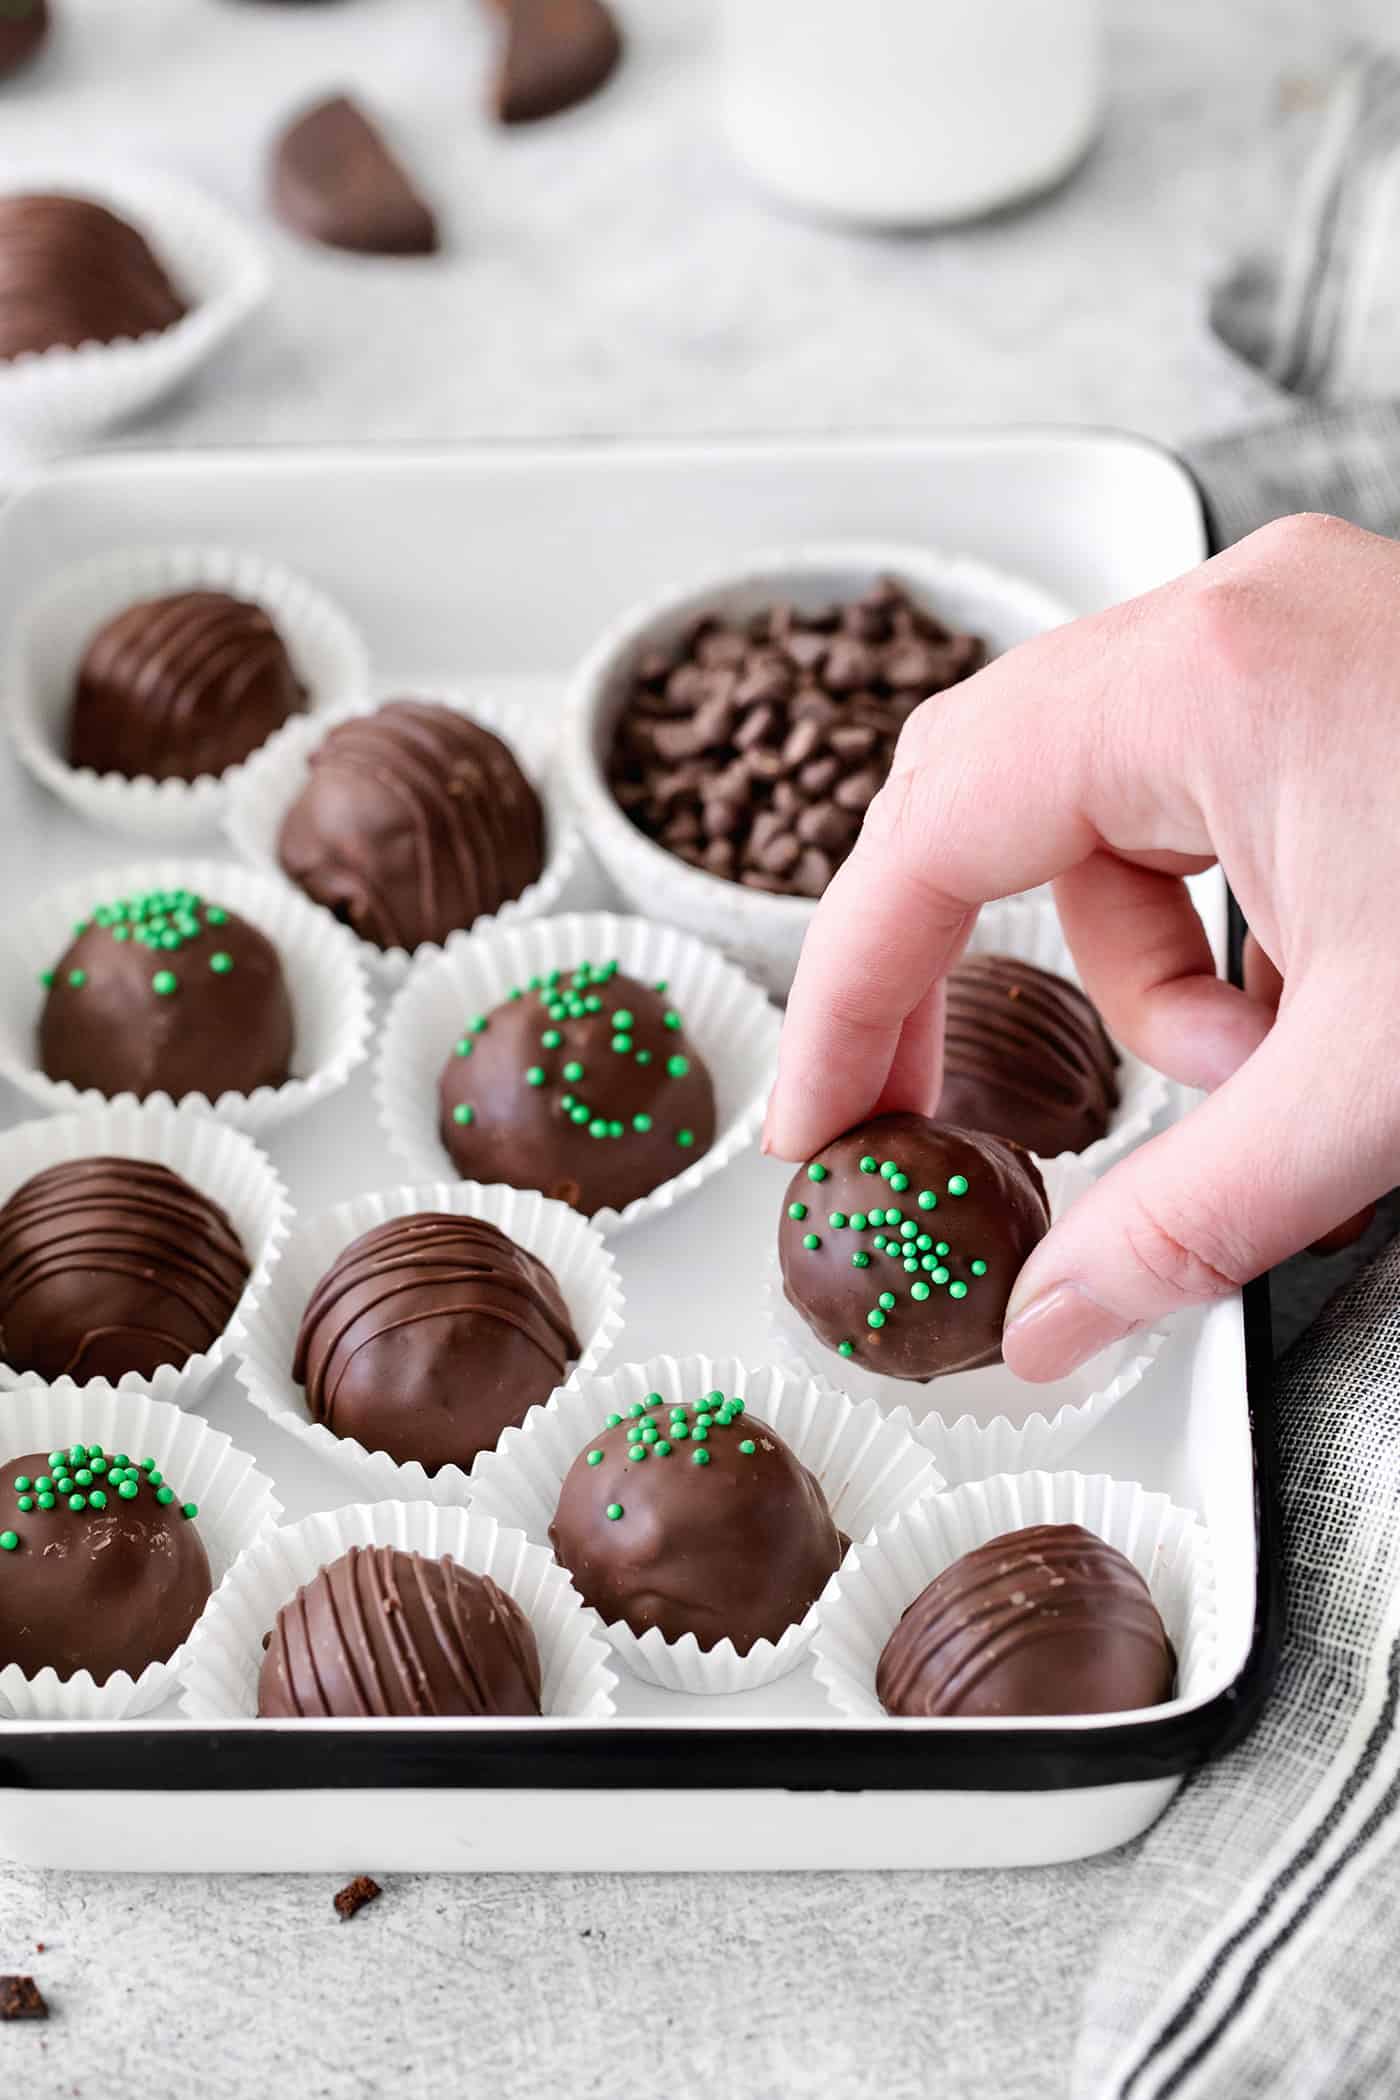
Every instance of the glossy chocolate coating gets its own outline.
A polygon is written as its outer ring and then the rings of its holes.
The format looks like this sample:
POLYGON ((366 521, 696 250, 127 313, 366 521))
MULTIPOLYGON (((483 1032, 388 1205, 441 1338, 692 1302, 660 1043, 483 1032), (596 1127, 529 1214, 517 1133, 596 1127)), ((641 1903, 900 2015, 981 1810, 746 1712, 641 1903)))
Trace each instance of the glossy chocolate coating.
POLYGON ((602 0, 495 0, 507 21, 506 42, 494 91, 495 111, 502 124, 534 122, 558 114, 598 92, 621 60, 623 45, 618 25, 602 0))
POLYGON ((249 1277, 249 1264, 235 1229, 219 1206, 166 1167, 152 1161, 123 1157, 93 1157, 62 1162, 29 1178, 0 1209, 0 1357, 13 1370, 55 1378, 118 1380, 128 1372, 147 1377, 164 1364, 179 1366, 210 1348, 227 1326, 249 1277))
POLYGON ((360 106, 345 96, 335 96, 313 106, 293 121, 273 144, 269 183, 272 208, 290 229, 323 245, 351 251, 387 255, 414 255, 434 252, 439 244, 434 217, 380 132, 360 106))
POLYGON ((938 1120, 1010 1138, 1045 1158, 1083 1149, 1105 1136, 1118 1101, 1117 1054, 1094 1007, 1081 990, 1066 980, 1008 955, 976 955, 967 957, 948 978, 944 1085, 937 1112, 938 1120))
POLYGON ((763 1638, 774 1642, 806 1613, 842 1560, 844 1545, 819 1484, 772 1427, 745 1410, 732 1416, 723 1396, 713 1394, 681 1409, 640 1403, 592 1437, 566 1474, 549 1536, 555 1553, 586 1602, 608 1623, 623 1621, 639 1636, 656 1626, 669 1643, 691 1632, 704 1651, 729 1638, 741 1656, 763 1638))
POLYGON ((1049 1226, 1049 1209, 1040 1172, 1031 1156, 1009 1140, 938 1124, 914 1113, 879 1116, 836 1139, 793 1176, 784 1198, 778 1245, 786 1297, 829 1349, 888 1377, 922 1381, 999 1362, 1005 1309, 1018 1272, 1049 1226))
POLYGON ((79 667, 70 727, 68 760, 75 766, 135 778, 192 780, 217 775, 245 759, 305 705, 305 696, 276 625, 262 607, 215 590, 191 590, 136 603, 109 619, 91 640, 79 667))
POLYGON ((335 727, 313 753, 306 784, 284 818, 278 849, 281 865, 297 884, 366 940, 386 949, 440 941, 517 896, 542 873, 545 848, 545 818, 538 798, 505 742, 464 715, 441 705, 400 699, 335 727))
POLYGON ((448 1214, 421 1213, 381 1223, 346 1247, 314 1289, 301 1322, 293 1368, 314 1418, 335 1432, 402 1461, 417 1460, 431 1473, 449 1462, 464 1468, 561 1384, 580 1350, 566 1306, 550 1269, 491 1222, 448 1214))
POLYGON ((130 339, 165 330, 183 318, 185 308, 155 254, 134 227, 98 203, 79 196, 22 193, 0 196, 0 362, 55 348, 130 339))
POLYGON ((211 1593, 211 1570, 195 1521, 186 1515, 177 1480, 167 1485, 153 1463, 123 1470, 97 1446, 73 1445, 63 1455, 39 1451, 0 1465, 0 1539, 15 1542, 0 1553, 0 1667, 16 1664, 29 1676, 51 1666, 63 1680, 86 1668, 99 1684, 121 1670, 136 1678, 151 1663, 167 1660, 188 1635, 211 1593), (40 1494, 53 1496, 53 1508, 41 1507, 40 1494), (119 1490, 136 1482, 129 1498, 119 1490))
POLYGON ((315 1575, 278 1613, 258 1679, 258 1713, 265 1718, 387 1717, 539 1715, 542 1669, 533 1631, 521 1608, 489 1578, 476 1575, 447 1556, 435 1560, 387 1546, 355 1547, 315 1575))
POLYGON ((23 68, 35 57, 47 38, 50 25, 49 0, 0 0, 0 81, 23 68))
POLYGON ((462 1015, 463 1036, 446 1061, 439 1087, 442 1140, 462 1177, 542 1190, 589 1214, 605 1207, 620 1208, 669 1180, 709 1149, 715 1135, 715 1104, 710 1076, 666 994, 618 972, 616 964, 581 965, 552 988, 525 989, 484 1017, 462 1015), (469 1110, 470 1121, 456 1120, 458 1109, 469 1110))
POLYGON ((991 1540, 947 1567, 908 1607, 883 1650, 877 1670, 876 1693, 889 1714, 916 1717, 1100 1714, 1151 1707, 1172 1697, 1176 1658, 1146 1583, 1124 1555, 1078 1524, 1032 1526, 991 1540))
POLYGON ((214 1101, 227 1090, 246 1094, 287 1080, 293 1046, 292 1008, 277 951, 259 930, 230 911, 182 890, 121 900, 127 906, 100 905, 54 966, 38 1029, 38 1060, 47 1076, 112 1096, 128 1092, 143 1098, 159 1090, 176 1099, 197 1091, 214 1101))

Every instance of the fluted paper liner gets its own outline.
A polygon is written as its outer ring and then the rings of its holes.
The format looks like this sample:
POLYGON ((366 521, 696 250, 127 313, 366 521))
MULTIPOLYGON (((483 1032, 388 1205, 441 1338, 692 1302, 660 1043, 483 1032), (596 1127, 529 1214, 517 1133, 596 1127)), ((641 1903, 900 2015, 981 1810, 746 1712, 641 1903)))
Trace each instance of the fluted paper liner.
MULTIPOLYGON (((226 816, 227 834, 245 860, 296 889, 277 857, 283 820, 307 783, 313 752, 337 723, 368 713, 392 698, 406 698, 450 708, 498 735, 509 746, 544 807, 547 853, 540 877, 495 912, 481 915, 466 932, 521 919, 547 917, 572 903, 588 858, 582 834, 548 760, 542 732, 556 729, 552 718, 531 728, 528 717, 481 699, 408 681, 380 698, 291 722, 242 767, 230 793, 226 816)), ((400 984, 413 963, 441 953, 442 943, 426 940, 410 951, 400 947, 385 948, 354 935, 358 954, 380 983, 400 984)))
MULTIPOLYGON (((1048 1384, 1030 1384, 1015 1377, 1003 1364, 954 1373, 925 1382, 891 1378, 827 1348, 785 1297, 777 1251, 778 1216, 774 1215, 774 1245, 764 1286, 769 1330, 778 1359, 811 1375, 836 1382, 854 1397, 910 1413, 916 1438, 929 1449, 948 1483, 1061 1462, 1149 1371, 1166 1339, 1161 1329, 1131 1333, 1067 1377, 1048 1384)), ((1055 1220, 1092 1185, 1093 1177, 1079 1157, 1067 1152, 1050 1161, 1038 1161, 1055 1220)))
POLYGON ((4 164, 4 193, 55 192, 84 196, 116 212, 144 234, 188 310, 170 329, 112 342, 52 348, 0 364, 0 447, 30 462, 80 447, 114 424, 146 408, 187 380, 266 299, 271 277, 258 241, 242 220, 198 190, 165 174, 73 157, 4 164))
POLYGON ((302 1315, 315 1287, 347 1245, 382 1222, 424 1211, 487 1219, 546 1264, 552 1272, 569 1309, 583 1351, 566 1383, 591 1376, 608 1360, 623 1323, 623 1292, 613 1258, 597 1229, 568 1206, 532 1191, 462 1181, 396 1189, 353 1199, 297 1225, 271 1285, 238 1324, 232 1345, 239 1354, 238 1375, 251 1401, 276 1424, 352 1479, 365 1495, 465 1504, 472 1499, 467 1473, 454 1464, 429 1474, 419 1462, 402 1462, 332 1430, 309 1415, 303 1387, 292 1377, 295 1346, 302 1315))
POLYGON ((231 1350, 234 1325, 251 1311, 275 1270, 293 1217, 286 1190, 265 1154, 244 1134, 204 1115, 156 1101, 84 1108, 65 1116, 34 1120, 0 1134, 0 1205, 36 1173, 65 1161, 104 1156, 139 1158, 166 1166, 220 1206, 236 1228, 251 1274, 230 1324, 207 1351, 188 1358, 182 1366, 162 1365, 148 1379, 130 1372, 115 1384, 99 1377, 80 1384, 68 1376, 49 1382, 0 1362, 0 1390, 46 1388, 58 1398, 75 1395, 85 1404, 104 1402, 115 1393, 141 1392, 168 1403, 189 1403, 231 1350))
MULTIPOLYGON (((230 1439, 197 1417, 144 1392, 30 1386, 6 1393, 0 1408, 0 1462, 81 1442, 154 1459, 180 1499, 199 1506, 194 1522, 205 1549, 216 1594, 239 1556, 277 1522, 282 1512, 271 1485, 230 1439)), ((50 1667, 28 1678, 16 1664, 0 1668, 0 1710, 14 1720, 124 1720, 148 1713, 174 1692, 188 1641, 163 1662, 152 1663, 135 1678, 120 1671, 99 1686, 86 1669, 64 1680, 50 1667)), ((26 1533, 43 1523, 38 1513, 14 1520, 26 1533)))
MULTIPOLYGON (((885 1415, 872 1401, 858 1404, 828 1386, 775 1369, 697 1355, 681 1359, 660 1357, 556 1393, 546 1407, 532 1409, 521 1428, 506 1431, 494 1452, 480 1456, 472 1470, 473 1509, 516 1526, 545 1547, 564 1476, 612 1413, 654 1392, 666 1403, 693 1402, 707 1390, 743 1395, 747 1411, 777 1431, 821 1485, 838 1528, 854 1540, 938 1491, 943 1483, 929 1455, 912 1438, 908 1416, 885 1415)), ((671 1690, 716 1695, 749 1690, 783 1677, 802 1659, 810 1644, 819 1614, 816 1603, 775 1642, 763 1639, 742 1657, 728 1638, 702 1652, 694 1633, 669 1643, 655 1627, 640 1637, 620 1622, 604 1629, 620 1660, 633 1675, 671 1690)))
POLYGON ((61 574, 43 595, 20 611, 6 661, 6 701, 10 730, 22 761, 49 789, 94 823, 129 832, 151 843, 190 841, 207 847, 219 829, 230 793, 251 760, 190 781, 134 777, 72 766, 67 757, 70 719, 81 661, 96 632, 114 615, 137 602, 183 590, 220 590, 260 605, 273 620, 286 646, 311 716, 291 718, 301 726, 366 697, 370 671, 366 647, 345 614, 325 594, 289 569, 250 552, 195 545, 145 547, 99 556, 61 574))
MULTIPOLYGON (((1009 955, 1080 985, 1080 978, 1051 898, 1034 893, 982 907, 969 944, 969 952, 1009 955)), ((1120 1061, 1117 1076, 1120 1099, 1105 1136, 1071 1157, 1095 1178, 1149 1136, 1162 1118, 1168 1102, 1168 1081, 1121 1044, 1114 1043, 1120 1061)))
MULTIPOLYGON (((998 1476, 957 1487, 908 1511, 854 1548, 824 1594, 814 1644, 814 1675, 839 1713, 856 1720, 889 1719, 875 1694, 879 1657, 904 1611, 938 1574, 962 1555, 1005 1533, 1038 1524, 1079 1524, 1124 1554, 1146 1581, 1176 1652, 1178 1673, 1173 1705, 1192 1705, 1216 1682, 1217 1619, 1212 1561, 1207 1533, 1195 1515, 1135 1483, 1079 1473, 1038 1471, 998 1476)), ((989 1723, 900 1720, 900 1726, 1015 1726, 1000 1718, 989 1723)), ((1104 1726, 1109 1716, 1097 1715, 1093 1725, 1104 1726)))
POLYGON ((433 1558, 449 1556, 477 1574, 491 1577, 523 1609, 534 1631, 542 1666, 542 1711, 548 1717, 594 1719, 613 1715, 616 1678, 599 1622, 546 1551, 487 1515, 426 1502, 382 1502, 344 1507, 268 1533, 243 1559, 202 1620, 181 1658, 182 1716, 201 1722, 255 1716, 264 1637, 273 1628, 278 1610, 321 1570, 355 1546, 387 1545, 433 1558))
MULTIPOLYGON (((235 864, 171 859, 114 867, 67 883, 10 917, 0 941, 0 1071, 48 1111, 101 1105, 110 1097, 49 1078, 37 1065, 37 1032, 45 993, 39 974, 54 966, 72 941, 74 925, 101 903, 149 890, 184 887, 230 909, 260 929, 279 952, 293 1012, 292 1078, 279 1087, 262 1086, 250 1094, 227 1091, 212 1103, 200 1092, 180 1096, 179 1106, 205 1111, 249 1131, 260 1131, 300 1113, 339 1089, 366 1055, 371 1031, 371 998, 349 934, 289 888, 235 864)), ((168 1104, 170 1096, 157 1092, 147 1099, 168 1104)), ((135 1102, 128 1093, 109 1098, 116 1103, 135 1102)))
POLYGON ((682 1017, 686 1039, 708 1065, 716 1096, 716 1137, 709 1150, 649 1194, 622 1210, 601 1209, 592 1220, 605 1234, 655 1218, 721 1171, 753 1141, 761 1125, 775 1068, 779 1017, 761 990, 738 969, 691 936, 650 921, 604 913, 580 913, 510 925, 454 937, 438 955, 414 967, 389 1009, 377 1059, 376 1095, 382 1127, 413 1182, 453 1177, 453 1164, 438 1134, 439 1076, 468 1017, 501 1005, 512 988, 554 968, 570 970, 586 959, 599 964, 617 958, 622 971, 646 983, 666 979, 669 998, 682 1017))
POLYGON ((594 743, 599 719, 615 718, 619 688, 645 647, 668 644, 703 612, 742 622, 773 601, 790 602, 807 611, 860 596, 880 575, 893 575, 951 626, 982 635, 994 656, 1070 619, 1070 610, 1031 580, 979 561, 913 543, 815 542, 766 550, 676 585, 625 613, 600 636, 570 681, 563 750, 567 779, 587 837, 629 905, 682 927, 731 955, 781 999, 789 990, 803 936, 815 909, 813 900, 758 892, 695 868, 643 834, 619 809, 594 743))

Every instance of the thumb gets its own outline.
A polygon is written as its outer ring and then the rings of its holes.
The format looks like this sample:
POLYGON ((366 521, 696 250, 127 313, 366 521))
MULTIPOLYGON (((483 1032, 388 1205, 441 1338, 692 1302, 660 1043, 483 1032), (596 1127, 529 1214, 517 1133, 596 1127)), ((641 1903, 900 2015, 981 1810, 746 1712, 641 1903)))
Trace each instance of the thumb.
POLYGON ((1035 1250, 1012 1291, 1004 1336, 1005 1361, 1016 1375, 1035 1382, 1056 1379, 1127 1334, 1176 1310, 1220 1298, 1325 1233, 1396 1183, 1400 1106, 1375 1064, 1375 1050, 1336 1025, 1338 1014, 1365 1012, 1371 999, 1354 988, 1316 985, 1288 1000, 1277 1024, 1231 1078, 1178 1125, 1122 1161, 1072 1207, 1035 1250))

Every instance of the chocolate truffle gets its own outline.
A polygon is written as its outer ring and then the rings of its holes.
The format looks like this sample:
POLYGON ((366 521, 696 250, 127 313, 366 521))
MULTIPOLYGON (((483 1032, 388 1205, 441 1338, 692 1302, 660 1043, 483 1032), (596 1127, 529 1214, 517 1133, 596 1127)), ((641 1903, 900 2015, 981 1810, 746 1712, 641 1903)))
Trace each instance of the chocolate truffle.
POLYGON ((1032 1157, 1012 1141, 935 1123, 914 1113, 882 1115, 838 1137, 792 1177, 778 1234, 786 1298, 829 1349, 885 1376, 920 1381, 1000 1362, 1005 1310, 1019 1270, 1049 1227, 1049 1207, 1040 1173, 1032 1157))
POLYGON ((1081 990, 1067 980, 1009 955, 973 955, 964 960, 948 978, 944 1085, 937 1112, 939 1120, 1013 1139, 1044 1158, 1083 1149, 1105 1136, 1118 1101, 1117 1054, 1094 1007, 1081 990))
POLYGON ((281 865, 297 884, 365 939, 384 949, 439 942, 517 897, 543 870, 546 825, 539 800, 505 742, 469 718, 441 704, 399 700, 336 726, 313 753, 306 784, 283 820, 278 849, 281 865))
POLYGON ((79 667, 69 733, 69 763, 104 774, 190 781, 219 774, 247 758, 293 715, 304 710, 306 696, 273 619, 259 606, 215 590, 190 590, 132 604, 106 622, 89 643, 79 667))
POLYGON ((50 24, 49 0, 0 0, 0 81, 20 70, 32 60, 46 40, 50 24))
POLYGON ((617 963, 581 963, 569 973, 556 970, 513 991, 507 1001, 487 1015, 464 1016, 463 1032, 441 1073, 440 1132, 453 1162, 463 1177, 541 1190, 589 1214, 606 1207, 620 1209, 670 1179, 711 1147, 715 1132, 715 1104, 709 1072, 685 1035, 681 1014, 669 1004, 664 981, 651 987, 621 973, 617 963))
POLYGON ((121 1670, 136 1678, 149 1664, 166 1661, 187 1637, 211 1594, 210 1563, 194 1522, 199 1510, 166 1481, 152 1457, 135 1463, 124 1453, 108 1455, 99 1444, 79 1444, 10 1460, 0 1467, 0 1666, 16 1665, 29 1677, 50 1666, 62 1680, 86 1669, 99 1684, 121 1670))
POLYGON ((655 1626, 670 1643, 692 1632, 703 1651, 729 1638, 741 1656, 763 1638, 776 1643, 788 1627, 802 1619, 840 1563, 845 1548, 819 1484, 774 1429, 746 1410, 744 1400, 713 1391, 691 1404, 667 1405, 656 1393, 608 1417, 565 1476, 549 1536, 557 1558, 568 1571, 577 1590, 607 1623, 625 1622, 639 1637, 655 1626))
POLYGON ((57 348, 138 338, 170 328, 184 316, 185 307, 143 235, 101 204, 79 196, 25 193, 0 196, 0 362, 57 348))
POLYGON ((129 1372, 148 1377, 164 1364, 178 1366, 209 1349, 228 1325, 248 1279, 249 1264, 234 1227, 220 1207, 161 1163, 129 1157, 91 1157, 61 1162, 29 1178, 0 1209, 0 1356, 11 1369, 51 1381, 66 1376, 80 1383, 99 1377, 115 1383, 129 1372))
POLYGON ((489 1221, 446 1214, 420 1213, 383 1222, 345 1248, 314 1290, 301 1321, 293 1368, 313 1417, 333 1431, 401 1461, 417 1460, 431 1473, 449 1462, 464 1468, 561 1384, 580 1349, 566 1306, 550 1269, 489 1221))
POLYGON ((434 217, 381 133, 359 105, 341 94, 314 105, 290 123, 273 144, 270 172, 270 196, 273 209, 286 225, 305 238, 342 250, 385 255, 416 255, 434 252, 439 244, 434 217))
POLYGON ((477 1575, 445 1555, 435 1560, 387 1546, 354 1547, 300 1588, 280 1611, 268 1640, 258 1684, 258 1715, 271 1719, 530 1716, 540 1712, 541 1666, 532 1627, 519 1606, 489 1578, 477 1575))
POLYGON ((41 973, 48 990, 38 1028, 39 1063, 48 1077, 108 1095, 165 1093, 174 1099, 198 1091, 212 1102, 227 1091, 249 1094, 262 1086, 278 1086, 288 1078, 293 1044, 292 1010, 277 951, 259 930, 232 912, 184 889, 149 892, 96 907, 53 968, 41 973))
POLYGON ((880 1656, 876 1693, 889 1714, 922 1718, 1076 1715, 1129 1711, 1159 1704, 1173 1696, 1174 1653, 1146 1583, 1124 1555, 1078 1524, 1033 1526, 995 1538, 961 1557, 932 1581, 906 1610, 880 1656))
POLYGON ((507 23, 506 41, 494 90, 494 107, 500 122, 509 125, 535 121, 560 113, 596 93, 610 77, 622 57, 623 39, 613 16, 602 0, 495 0, 507 23))

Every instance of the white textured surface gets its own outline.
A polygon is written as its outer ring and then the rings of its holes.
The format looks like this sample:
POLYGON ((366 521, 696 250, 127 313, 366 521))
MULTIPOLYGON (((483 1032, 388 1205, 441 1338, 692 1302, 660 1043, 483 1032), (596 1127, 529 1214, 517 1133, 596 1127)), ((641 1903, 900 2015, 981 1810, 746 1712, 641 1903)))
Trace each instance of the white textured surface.
MULTIPOLYGON (((357 0, 304 8, 206 0, 61 0, 70 30, 35 74, 0 89, 0 160, 73 142, 186 174, 251 212, 263 137, 303 95, 358 81, 399 131, 442 209, 454 252, 436 263, 363 263, 303 250, 271 231, 275 303, 217 365, 126 442, 161 445, 213 441, 904 427, 1034 418, 1125 424, 1170 440, 1277 410, 1276 396, 1226 359, 1202 328, 1203 290, 1275 208, 1278 168, 1307 118, 1281 108, 1352 33, 1393 34, 1394 0, 1109 0, 1112 116, 1105 141, 1074 185, 1030 212, 934 239, 863 240, 784 220, 757 203, 724 160, 705 91, 701 0, 634 0, 635 60, 610 94, 575 117, 514 138, 493 134, 479 115, 487 13, 464 0, 357 0)), ((35 1972, 54 2003, 52 2023, 5 2030, 6 2083, 32 2100, 70 2094, 400 2096, 709 2096, 1051 2100, 1069 2091, 1068 2049, 1095 1945, 1123 1888, 1121 1857, 1069 1869, 966 1877, 399 1879, 378 1906, 343 1926, 330 1909, 330 1881, 112 1880, 13 1872, 0 1881, 0 1968, 35 1972)), ((35 1814, 62 1814, 53 1795, 35 1797, 35 1814)))

